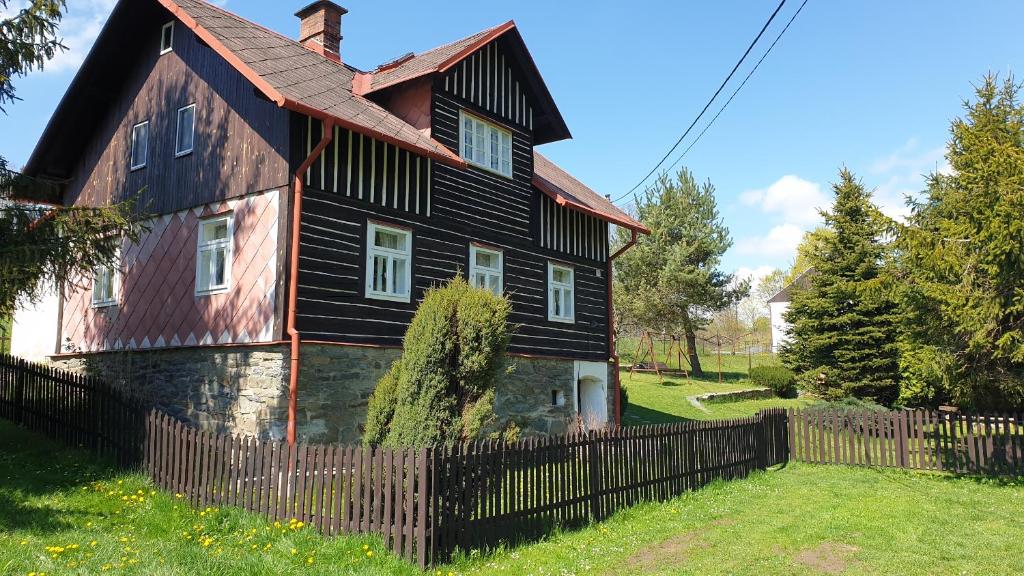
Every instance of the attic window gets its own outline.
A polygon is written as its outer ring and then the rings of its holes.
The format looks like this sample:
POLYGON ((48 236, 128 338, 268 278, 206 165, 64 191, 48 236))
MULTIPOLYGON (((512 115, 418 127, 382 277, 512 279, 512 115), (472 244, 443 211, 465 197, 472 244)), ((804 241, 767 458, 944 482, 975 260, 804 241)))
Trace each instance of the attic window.
POLYGON ((469 163, 504 176, 512 179, 512 133, 464 111, 460 111, 460 156, 469 163))
POLYGON ((194 146, 195 108, 195 103, 178 110, 177 117, 177 124, 175 144, 175 156, 180 157, 191 153, 194 146))
POLYGON ((160 49, 160 54, 163 55, 173 50, 173 40, 174 20, 162 26, 161 30, 160 49))

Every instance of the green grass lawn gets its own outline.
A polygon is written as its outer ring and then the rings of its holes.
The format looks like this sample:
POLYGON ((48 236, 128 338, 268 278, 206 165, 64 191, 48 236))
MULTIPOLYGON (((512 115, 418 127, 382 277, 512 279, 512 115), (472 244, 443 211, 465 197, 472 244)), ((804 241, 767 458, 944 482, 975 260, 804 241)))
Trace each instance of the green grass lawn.
MULTIPOLYGON (((1019 553, 1024 533, 1024 485, 894 471, 794 465, 739 481, 717 484, 665 503, 651 503, 624 510, 605 521, 580 530, 556 534, 539 543, 485 554, 471 554, 440 570, 441 574, 571 575, 576 574, 1008 574, 1024 572, 1024 556, 1019 553)), ((84 452, 63 448, 0 420, 0 574, 221 574, 420 574, 418 570, 396 559, 373 537, 325 539, 306 527, 272 525, 259 517, 235 510, 194 510, 180 500, 155 490, 140 474, 119 474, 84 452)))

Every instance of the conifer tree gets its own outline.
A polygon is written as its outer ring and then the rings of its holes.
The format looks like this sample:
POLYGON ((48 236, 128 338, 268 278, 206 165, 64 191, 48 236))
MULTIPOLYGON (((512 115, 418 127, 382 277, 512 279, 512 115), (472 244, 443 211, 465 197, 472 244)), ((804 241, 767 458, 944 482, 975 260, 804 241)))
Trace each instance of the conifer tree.
POLYGON ((809 289, 796 291, 786 317, 790 325, 792 340, 782 348, 783 361, 801 376, 806 385, 827 398, 853 396, 891 405, 897 398, 899 390, 898 337, 898 308, 883 270, 888 248, 885 239, 890 222, 871 202, 871 195, 848 169, 842 169, 838 183, 833 185, 835 200, 831 210, 823 213, 826 228, 831 234, 821 234, 818 250, 809 256, 815 271, 809 289))
POLYGON ((930 176, 925 198, 912 205, 913 212, 900 239, 899 279, 906 306, 906 340, 902 362, 908 382, 907 397, 925 403, 950 402, 980 410, 1024 407, 1024 108, 1018 100, 1019 86, 1010 78, 1003 82, 989 74, 977 88, 975 101, 965 103, 966 117, 953 120, 947 154, 951 171, 930 176))
POLYGON ((624 316, 646 329, 684 334, 693 375, 702 376, 696 345, 696 333, 707 325, 714 313, 733 305, 749 293, 749 280, 737 281, 734 275, 720 271, 721 256, 733 243, 717 209, 714 186, 709 182, 699 185, 690 170, 681 168, 674 179, 663 173, 637 202, 637 218, 651 230, 651 234, 640 237, 636 246, 615 261, 616 305, 624 316))

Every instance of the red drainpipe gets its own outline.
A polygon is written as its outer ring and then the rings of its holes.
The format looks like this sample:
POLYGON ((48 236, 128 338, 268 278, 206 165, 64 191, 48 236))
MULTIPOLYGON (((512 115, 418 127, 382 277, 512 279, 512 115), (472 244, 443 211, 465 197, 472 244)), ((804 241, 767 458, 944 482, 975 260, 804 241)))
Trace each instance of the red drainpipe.
POLYGON ((615 422, 617 426, 621 426, 621 399, 619 363, 619 357, 616 350, 616 340, 614 326, 614 312, 612 299, 613 281, 612 277, 613 269, 613 260, 637 243, 638 237, 637 230, 633 229, 630 241, 612 255, 607 262, 608 320, 608 346, 614 366, 615 412, 615 422))
POLYGON ((296 422, 299 368, 300 335, 295 326, 297 299, 297 286, 299 262, 301 213, 305 173, 333 139, 334 127, 334 119, 328 118, 323 121, 323 134, 321 140, 297 170, 294 176, 292 212, 292 227, 289 269, 288 302, 287 333, 290 338, 290 366, 287 438, 289 445, 294 445, 296 440, 296 422))

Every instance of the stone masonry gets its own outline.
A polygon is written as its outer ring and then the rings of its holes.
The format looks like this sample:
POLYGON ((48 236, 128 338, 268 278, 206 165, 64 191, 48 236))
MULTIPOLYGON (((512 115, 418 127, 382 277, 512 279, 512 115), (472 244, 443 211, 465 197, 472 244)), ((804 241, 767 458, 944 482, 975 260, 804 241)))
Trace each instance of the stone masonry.
MULTIPOLYGON (((273 345, 230 348, 193 348, 125 351, 57 356, 51 362, 61 369, 98 375, 180 419, 205 429, 253 436, 265 439, 284 439, 287 421, 289 354, 288 345, 273 345)), ((297 419, 297 435, 306 441, 359 443, 366 420, 368 400, 376 383, 401 353, 399 349, 304 344, 302 348, 297 419)), ((500 378, 495 396, 496 430, 514 421, 524 436, 563 434, 573 425, 575 412, 572 360, 511 357, 508 372, 500 378)), ((609 380, 609 416, 613 410, 612 387, 609 380)))

